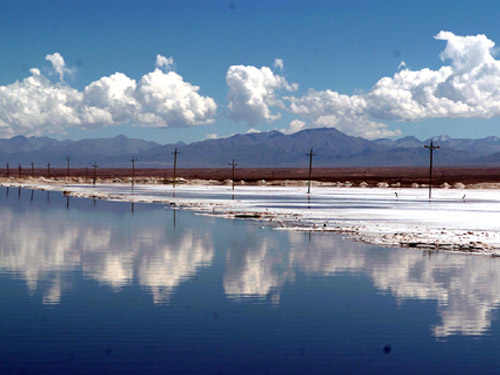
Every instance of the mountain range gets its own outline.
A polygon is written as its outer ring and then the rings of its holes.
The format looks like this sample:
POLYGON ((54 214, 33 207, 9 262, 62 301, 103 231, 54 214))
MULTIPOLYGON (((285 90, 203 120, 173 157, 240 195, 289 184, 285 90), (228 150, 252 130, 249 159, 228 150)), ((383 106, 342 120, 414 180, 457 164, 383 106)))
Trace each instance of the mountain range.
MULTIPOLYGON (((38 167, 45 166, 49 161, 53 167, 63 167, 67 164, 65 160, 69 155, 72 167, 83 167, 96 162, 101 167, 130 167, 130 160, 134 155, 138 160, 137 167, 154 167, 167 168, 172 167, 173 159, 172 153, 176 147, 180 153, 177 166, 181 168, 210 167, 225 167, 233 158, 242 167, 303 167, 308 165, 308 158, 306 154, 312 147, 314 152, 314 165, 320 167, 377 166, 426 166, 429 161, 429 151, 423 146, 430 143, 430 139, 423 141, 411 136, 394 140, 385 138, 373 140, 357 137, 349 136, 333 128, 321 128, 304 130, 289 135, 276 131, 234 135, 226 138, 212 139, 187 144, 181 143, 161 145, 155 142, 129 138, 122 135, 110 138, 85 139, 76 141, 66 140, 61 141, 47 137, 30 137, 18 136, 8 139, 0 139, 0 166, 9 163, 13 168, 19 164, 28 166, 32 161, 38 167)), ((500 165, 500 138, 492 136, 479 139, 457 139, 446 136, 433 137, 434 144, 441 147, 435 151, 434 164, 444 166, 483 166, 500 165)))

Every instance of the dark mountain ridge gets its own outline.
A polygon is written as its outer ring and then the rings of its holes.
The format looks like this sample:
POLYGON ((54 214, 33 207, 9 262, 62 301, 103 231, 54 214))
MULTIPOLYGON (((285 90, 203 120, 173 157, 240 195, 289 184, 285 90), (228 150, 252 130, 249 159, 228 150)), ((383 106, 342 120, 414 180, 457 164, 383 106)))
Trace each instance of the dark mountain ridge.
MULTIPOLYGON (((138 160, 137 167, 150 167, 171 168, 173 160, 172 152, 176 147, 180 152, 178 166, 182 168, 225 167, 233 158, 242 167, 305 167, 308 160, 306 154, 312 147, 315 154, 314 165, 319 167, 378 166, 424 166, 428 164, 429 152, 423 146, 431 140, 422 141, 410 135, 396 140, 386 139, 368 140, 364 138, 349 136, 333 128, 321 128, 304 130, 288 135, 275 130, 269 132, 238 134, 225 138, 205 140, 186 144, 181 142, 164 145, 154 142, 130 138, 122 135, 111 138, 86 139, 75 141, 68 140, 60 141, 47 137, 28 137, 18 136, 8 139, 0 139, 0 163, 14 165, 28 165, 32 162, 41 167, 49 162, 55 167, 64 167, 66 163, 65 158, 70 155, 72 167, 85 167, 95 162, 102 167, 130 167, 130 157, 135 156, 138 160)), ((500 138, 492 136, 480 139, 454 139, 447 136, 433 137, 434 143, 441 147, 435 152, 435 166, 469 166, 473 165, 482 166, 500 165, 500 138)))

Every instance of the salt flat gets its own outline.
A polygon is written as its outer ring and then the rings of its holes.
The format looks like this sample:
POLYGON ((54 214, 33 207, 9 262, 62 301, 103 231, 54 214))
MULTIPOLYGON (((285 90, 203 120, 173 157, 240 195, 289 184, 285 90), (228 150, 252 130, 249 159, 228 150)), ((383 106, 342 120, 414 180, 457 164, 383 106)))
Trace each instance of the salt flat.
POLYGON ((132 191, 130 185, 104 184, 94 187, 90 185, 65 185, 30 183, 3 183, 4 186, 63 191, 68 195, 88 198, 169 204, 171 207, 192 210, 200 213, 231 218, 251 219, 266 222, 282 230, 332 231, 341 233, 360 241, 386 246, 398 246, 500 255, 500 192, 493 190, 467 189, 434 189, 432 201, 428 199, 428 190, 404 188, 357 188, 315 187, 308 196, 304 187, 262 186, 237 186, 234 192, 227 185, 178 185, 175 189, 170 185, 139 185, 132 191))

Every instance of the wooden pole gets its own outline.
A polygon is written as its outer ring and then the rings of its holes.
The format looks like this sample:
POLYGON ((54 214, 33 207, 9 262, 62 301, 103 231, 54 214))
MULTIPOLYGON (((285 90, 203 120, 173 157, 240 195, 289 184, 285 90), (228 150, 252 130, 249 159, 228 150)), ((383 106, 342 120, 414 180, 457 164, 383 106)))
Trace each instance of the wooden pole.
POLYGON ((51 167, 50 162, 48 162, 47 167, 47 177, 50 178, 50 165, 51 167))
POLYGON ((309 156, 309 163, 308 182, 308 187, 307 194, 310 194, 311 185, 312 169, 312 159, 316 154, 313 153, 313 149, 311 146, 310 152, 307 154, 305 155, 309 156))
POLYGON ((22 170, 21 164, 19 164, 18 167, 18 178, 21 178, 22 170))
POLYGON ((173 188, 175 188, 176 184, 176 173, 177 159, 177 155, 181 153, 179 152, 176 147, 174 152, 171 153, 174 155, 174 161, 173 178, 173 188))
POLYGON ((96 183, 96 170, 98 166, 94 161, 94 164, 92 165, 93 169, 93 184, 95 187, 96 183))
POLYGON ((67 176, 69 179, 70 175, 70 156, 67 156, 65 160, 67 161, 67 176))
POLYGON ((236 161, 233 158, 232 163, 228 163, 228 165, 232 166, 232 189, 234 192, 235 184, 235 167, 239 164, 234 162, 236 161))
POLYGON ((424 145, 425 148, 429 149, 430 153, 429 175, 429 200, 431 200, 432 188, 432 177, 433 159, 433 151, 434 149, 438 149, 441 147, 437 146, 434 146, 433 144, 433 140, 431 140, 430 145, 424 145))
POLYGON ((10 175, 10 172, 9 163, 6 163, 7 176, 9 179, 10 175))
POLYGON ((135 171, 135 163, 137 160, 134 155, 131 160, 132 164, 132 180, 131 182, 132 188, 134 187, 135 171))

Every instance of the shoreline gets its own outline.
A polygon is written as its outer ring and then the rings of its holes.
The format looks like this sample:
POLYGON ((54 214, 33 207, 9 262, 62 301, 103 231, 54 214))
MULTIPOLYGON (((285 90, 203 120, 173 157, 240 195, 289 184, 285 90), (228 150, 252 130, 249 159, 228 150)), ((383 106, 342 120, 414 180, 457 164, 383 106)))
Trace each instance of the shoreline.
MULTIPOLYGON (((369 183, 363 180, 357 183, 348 180, 340 181, 324 181, 313 179, 311 181, 311 187, 342 187, 349 188, 353 187, 368 188, 399 188, 428 189, 429 184, 413 182, 408 184, 403 184, 399 182, 392 182, 381 181, 374 183, 369 183)), ((80 176, 68 177, 53 177, 49 178, 41 176, 37 177, 11 177, 0 177, 0 185, 5 184, 39 184, 58 185, 65 184, 74 185, 78 184, 85 185, 93 185, 92 177, 85 178, 80 176)), ((270 180, 262 179, 247 181, 243 179, 235 179, 235 186, 286 186, 305 187, 308 183, 307 179, 297 179, 284 179, 270 180)), ((446 182, 439 184, 433 184, 432 189, 500 189, 500 182, 490 182, 484 181, 482 182, 469 183, 455 182, 453 185, 446 182)), ((220 186, 231 185, 233 181, 229 178, 224 180, 204 178, 190 178, 176 177, 176 185, 180 186, 185 185, 220 186)), ((168 186, 173 185, 173 177, 166 177, 136 176, 134 179, 134 185, 138 186, 143 185, 168 186)), ((97 185, 107 184, 132 185, 132 177, 115 177, 103 178, 99 177, 95 179, 97 185)))
POLYGON ((174 190, 172 185, 156 185, 140 184, 132 191, 131 186, 116 183, 92 185, 66 184, 59 182, 45 183, 41 181, 16 182, 0 180, 0 186, 59 192, 70 197, 137 203, 148 203, 163 204, 175 208, 192 211, 199 214, 232 219, 252 220, 282 230, 337 233, 353 240, 384 247, 398 247, 494 256, 500 256, 500 231, 492 223, 500 221, 500 201, 492 190, 480 189, 434 189, 435 199, 431 202, 425 199, 428 190, 405 188, 372 188, 324 186, 313 185, 314 189, 309 197, 302 191, 305 184, 292 186, 252 185, 239 186, 233 193, 227 185, 201 185, 192 183, 180 185, 174 190))

